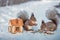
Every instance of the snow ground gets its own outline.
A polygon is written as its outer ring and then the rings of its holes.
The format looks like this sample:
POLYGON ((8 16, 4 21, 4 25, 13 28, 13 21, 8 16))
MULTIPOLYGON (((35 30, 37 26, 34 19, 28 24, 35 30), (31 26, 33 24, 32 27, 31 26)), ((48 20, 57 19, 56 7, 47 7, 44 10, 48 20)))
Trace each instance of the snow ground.
MULTIPOLYGON (((45 2, 37 1, 35 2, 31 1, 33 2, 22 3, 24 4, 16 5, 12 6, 0 7, 0 40, 60 40, 60 23, 59 21, 58 27, 54 34, 52 35, 47 35, 42 33, 42 34, 37 32, 37 33, 34 34, 29 32, 24 31, 23 33, 13 34, 9 33, 8 30, 8 23, 10 18, 16 18, 17 16, 17 12, 18 14, 21 10, 25 10, 29 13, 29 17, 33 11, 34 12, 36 19, 37 17, 37 22, 38 24, 35 28, 35 30, 39 29, 41 24, 41 21, 44 20, 46 21, 44 22, 46 22, 50 21, 46 18, 45 14, 47 9, 53 9, 54 7, 53 6, 58 4, 60 2, 45 2)), ((58 21, 60 20, 59 18, 58 21)))

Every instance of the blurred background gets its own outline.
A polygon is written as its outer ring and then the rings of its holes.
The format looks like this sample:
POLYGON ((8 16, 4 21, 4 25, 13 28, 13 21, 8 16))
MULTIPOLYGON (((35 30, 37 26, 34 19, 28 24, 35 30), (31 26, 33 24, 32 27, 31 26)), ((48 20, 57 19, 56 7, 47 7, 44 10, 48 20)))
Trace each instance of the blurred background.
POLYGON ((17 4, 18 4, 30 1, 42 1, 40 0, 0 0, 0 6, 12 5, 17 4))
POLYGON ((0 7, 3 6, 9 5, 13 5, 23 3, 30 1, 60 1, 58 0, 0 0, 0 7))

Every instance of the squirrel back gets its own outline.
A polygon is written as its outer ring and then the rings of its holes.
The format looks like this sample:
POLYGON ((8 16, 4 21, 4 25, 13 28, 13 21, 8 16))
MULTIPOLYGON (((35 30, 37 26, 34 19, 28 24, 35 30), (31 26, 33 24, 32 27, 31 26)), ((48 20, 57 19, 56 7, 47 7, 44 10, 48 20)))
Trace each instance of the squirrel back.
POLYGON ((57 12, 54 8, 53 10, 47 10, 46 15, 47 18, 56 24, 57 27, 57 16, 58 18, 57 12))
POLYGON ((20 11, 17 16, 19 17, 17 18, 21 18, 25 24, 25 21, 29 19, 29 17, 28 13, 24 10, 22 11, 20 11))

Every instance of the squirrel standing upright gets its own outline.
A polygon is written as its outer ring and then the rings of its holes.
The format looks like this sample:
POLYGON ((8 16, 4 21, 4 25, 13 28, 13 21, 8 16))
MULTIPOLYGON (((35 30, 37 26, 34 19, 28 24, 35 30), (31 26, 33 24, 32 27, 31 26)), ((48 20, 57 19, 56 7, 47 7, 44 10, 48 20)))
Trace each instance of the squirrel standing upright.
POLYGON ((35 21, 37 21, 34 15, 34 13, 31 14, 30 19, 28 13, 26 11, 22 11, 18 14, 18 18, 21 18, 22 19, 24 24, 23 28, 27 31, 32 31, 32 29, 33 31, 32 26, 36 26, 37 24, 37 22, 35 21))

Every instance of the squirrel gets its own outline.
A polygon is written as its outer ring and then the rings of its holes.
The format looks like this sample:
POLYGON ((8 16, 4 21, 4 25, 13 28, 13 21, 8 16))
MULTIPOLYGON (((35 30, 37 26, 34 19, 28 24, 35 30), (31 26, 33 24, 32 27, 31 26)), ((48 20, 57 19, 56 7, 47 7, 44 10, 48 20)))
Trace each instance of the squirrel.
POLYGON ((30 19, 28 13, 24 10, 25 11, 21 11, 18 15, 18 18, 21 18, 23 20, 24 26, 23 25, 24 30, 29 31, 33 30, 32 29, 31 26, 36 26, 37 25, 36 21, 37 21, 34 15, 34 13, 31 13, 30 19))
POLYGON ((45 20, 42 20, 42 24, 40 28, 41 28, 40 31, 41 32, 48 33, 46 34, 51 34, 57 29, 58 19, 57 21, 58 16, 56 10, 55 9, 53 10, 47 10, 46 16, 50 21, 51 19, 51 22, 47 22, 47 23, 43 21, 45 20))

